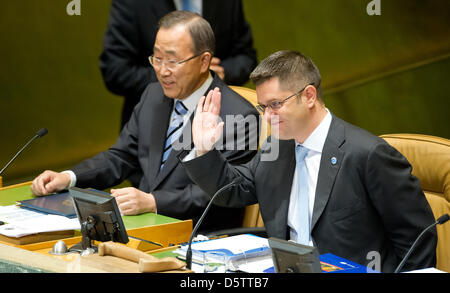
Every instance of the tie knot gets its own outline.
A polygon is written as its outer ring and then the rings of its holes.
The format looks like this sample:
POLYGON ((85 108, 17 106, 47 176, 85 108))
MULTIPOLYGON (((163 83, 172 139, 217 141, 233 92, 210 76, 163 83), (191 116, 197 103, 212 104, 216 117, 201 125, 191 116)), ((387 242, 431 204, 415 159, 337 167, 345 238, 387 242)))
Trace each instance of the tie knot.
POLYGON ((182 102, 182 101, 177 100, 179 101, 176 101, 175 108, 175 112, 179 115, 183 116, 187 113, 188 109, 186 107, 182 102))
POLYGON ((298 162, 299 162, 303 161, 308 153, 309 149, 301 145, 298 145, 296 148, 296 158, 298 162))

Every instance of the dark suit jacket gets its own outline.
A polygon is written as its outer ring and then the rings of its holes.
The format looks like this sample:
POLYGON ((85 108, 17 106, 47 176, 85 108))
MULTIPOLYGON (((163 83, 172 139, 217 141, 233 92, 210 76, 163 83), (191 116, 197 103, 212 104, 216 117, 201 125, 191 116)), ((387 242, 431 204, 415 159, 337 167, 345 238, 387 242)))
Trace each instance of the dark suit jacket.
MULTIPOLYGON (((161 172, 159 171, 165 140, 173 105, 173 99, 165 97, 159 83, 152 83, 146 88, 141 101, 136 107, 130 120, 122 131, 116 143, 110 149, 82 162, 72 169, 77 176, 77 187, 104 189, 118 184, 127 178, 133 172, 139 170, 144 174, 139 185, 139 189, 145 192, 151 192, 156 197, 157 213, 181 219, 198 218, 201 214, 209 201, 209 197, 195 184, 191 181, 176 156, 183 150, 172 150, 161 172)), ((219 87, 222 94, 221 117, 227 124, 226 115, 240 114, 244 117, 259 117, 258 112, 250 103, 226 86, 215 74, 210 88, 219 87)), ((226 209, 217 207, 204 222, 203 229, 207 228, 209 223, 214 229, 241 226, 242 222, 242 209, 226 209)), ((222 151, 223 156, 232 163, 241 163, 249 161, 255 154, 257 145, 253 146, 249 144, 245 148, 235 149, 226 149, 222 151)), ((246 125, 236 122, 230 128, 225 125, 223 138, 228 141, 233 140, 233 131, 241 130, 246 125)), ((191 128, 187 124, 183 131, 186 136, 191 138, 191 128)), ((191 149, 190 141, 183 141, 183 149, 191 149)), ((243 131, 248 136, 257 134, 243 131)))
MULTIPOLYGON (((331 253, 367 266, 374 259, 367 253, 374 251, 380 254, 381 268, 382 272, 392 272, 423 229, 434 222, 434 217, 417 178, 411 175, 411 166, 403 156, 383 140, 363 130, 345 122, 334 116, 324 146, 321 159, 311 225, 312 239, 320 254, 331 253), (335 165, 330 162, 333 156, 337 161, 335 165)), ((291 140, 279 141, 279 157, 274 161, 262 161, 261 156, 266 150, 262 150, 247 164, 233 168, 225 162, 219 153, 212 151, 196 159, 184 163, 187 171, 191 178, 210 194, 237 176, 242 176, 246 179, 243 184, 217 199, 218 204, 235 207, 258 203, 268 236, 286 239, 289 234, 287 219, 291 188, 295 169, 295 142, 291 140), (202 169, 206 164, 216 166, 207 172, 202 169)), ((436 230, 432 230, 404 266, 404 270, 435 266, 436 230)))
MULTIPOLYGON (((108 26, 103 39, 103 51, 100 57, 100 67, 106 87, 113 93, 125 97, 122 115, 122 126, 128 121, 134 107, 138 103, 142 93, 149 83, 157 81, 153 68, 149 65, 148 56, 152 55, 159 19, 168 13, 176 9, 172 0, 113 0, 111 5, 108 26)), ((251 30, 244 17, 241 0, 208 0, 203 2, 203 17, 210 23, 216 38, 216 49, 215 56, 221 59, 226 73, 225 82, 232 85, 243 85, 248 79, 249 75, 256 65, 256 52, 253 47, 253 42, 251 30)))

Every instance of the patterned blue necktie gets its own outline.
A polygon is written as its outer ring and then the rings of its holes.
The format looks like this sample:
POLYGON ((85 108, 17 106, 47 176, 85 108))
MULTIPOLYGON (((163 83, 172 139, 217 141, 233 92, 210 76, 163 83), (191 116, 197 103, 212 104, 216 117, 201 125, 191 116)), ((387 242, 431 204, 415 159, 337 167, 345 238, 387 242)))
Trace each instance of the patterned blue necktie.
POLYGON ((305 245, 309 245, 310 237, 310 227, 309 206, 308 177, 306 165, 305 158, 309 150, 299 144, 296 148, 296 165, 298 177, 298 205, 297 203, 298 210, 296 224, 297 224, 296 231, 297 237, 296 242, 305 245))
POLYGON ((184 120, 183 122, 183 117, 188 111, 185 105, 180 101, 176 101, 175 108, 172 114, 172 118, 167 132, 165 144, 163 152, 163 155, 160 168, 161 171, 166 161, 167 160, 172 149, 172 143, 178 139, 182 132, 183 126, 184 120))

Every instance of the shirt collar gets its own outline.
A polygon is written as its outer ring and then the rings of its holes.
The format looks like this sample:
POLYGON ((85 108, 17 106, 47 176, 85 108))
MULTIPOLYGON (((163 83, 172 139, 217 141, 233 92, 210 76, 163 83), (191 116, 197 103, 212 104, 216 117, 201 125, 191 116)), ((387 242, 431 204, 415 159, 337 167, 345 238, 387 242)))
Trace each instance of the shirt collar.
MULTIPOLYGON (((327 113, 323 120, 321 122, 314 130, 308 138, 301 145, 309 149, 319 153, 322 153, 323 148, 331 123, 332 117, 328 109, 326 109, 327 113)), ((296 146, 301 144, 296 142, 296 146)))
MULTIPOLYGON (((189 96, 185 99, 181 100, 188 110, 188 113, 194 112, 201 97, 205 95, 213 80, 211 73, 209 73, 209 75, 205 82, 195 91, 189 96)), ((175 99, 176 102, 179 99, 175 99)))

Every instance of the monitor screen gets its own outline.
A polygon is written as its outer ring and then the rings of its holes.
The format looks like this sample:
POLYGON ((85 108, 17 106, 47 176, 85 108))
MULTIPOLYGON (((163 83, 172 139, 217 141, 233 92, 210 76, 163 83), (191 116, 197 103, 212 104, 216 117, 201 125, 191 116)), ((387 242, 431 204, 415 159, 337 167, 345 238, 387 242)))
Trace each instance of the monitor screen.
POLYGON ((304 245, 289 241, 273 238, 269 238, 268 241, 272 252, 272 256, 274 264, 275 272, 280 273, 320 273, 322 272, 318 253, 315 247, 304 245))
POLYGON ((70 194, 73 199, 75 210, 81 226, 82 234, 86 241, 96 240, 103 242, 110 241, 124 243, 128 243, 129 239, 118 208, 115 198, 108 194, 103 192, 73 187, 69 189, 70 194))

